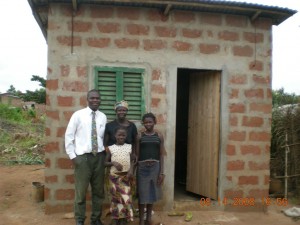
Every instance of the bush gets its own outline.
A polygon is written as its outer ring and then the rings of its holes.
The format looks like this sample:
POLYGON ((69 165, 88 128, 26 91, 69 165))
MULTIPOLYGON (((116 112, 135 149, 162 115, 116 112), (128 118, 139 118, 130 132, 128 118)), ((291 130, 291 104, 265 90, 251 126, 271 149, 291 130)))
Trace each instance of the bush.
POLYGON ((16 107, 12 107, 8 105, 4 104, 0 104, 0 116, 3 120, 4 119, 11 121, 21 122, 25 122, 22 112, 21 108, 16 107))
POLYGON ((16 123, 26 124, 30 123, 30 120, 34 118, 36 118, 36 112, 34 109, 30 109, 25 111, 18 107, 14 107, 4 104, 0 104, 0 118, 11 122, 18 122, 16 123))

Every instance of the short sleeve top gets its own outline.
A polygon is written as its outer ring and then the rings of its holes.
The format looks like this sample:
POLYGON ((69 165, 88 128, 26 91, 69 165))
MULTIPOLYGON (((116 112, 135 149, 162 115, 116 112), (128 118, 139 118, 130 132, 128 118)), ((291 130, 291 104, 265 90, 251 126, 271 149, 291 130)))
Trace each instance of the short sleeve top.
POLYGON ((127 172, 130 168, 130 155, 132 151, 132 145, 130 144, 126 144, 126 143, 122 145, 117 145, 115 144, 108 147, 111 154, 111 161, 114 161, 119 163, 123 166, 123 170, 122 171, 118 171, 114 166, 111 167, 110 172, 114 174, 116 172, 127 172))

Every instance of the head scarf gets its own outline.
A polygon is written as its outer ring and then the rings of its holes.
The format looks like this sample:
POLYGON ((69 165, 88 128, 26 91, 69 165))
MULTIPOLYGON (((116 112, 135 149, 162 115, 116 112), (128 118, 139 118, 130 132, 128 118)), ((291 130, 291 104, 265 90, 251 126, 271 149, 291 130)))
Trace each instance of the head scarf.
POLYGON ((119 107, 125 107, 128 111, 128 105, 127 101, 123 100, 121 101, 116 103, 114 108, 115 110, 119 107))

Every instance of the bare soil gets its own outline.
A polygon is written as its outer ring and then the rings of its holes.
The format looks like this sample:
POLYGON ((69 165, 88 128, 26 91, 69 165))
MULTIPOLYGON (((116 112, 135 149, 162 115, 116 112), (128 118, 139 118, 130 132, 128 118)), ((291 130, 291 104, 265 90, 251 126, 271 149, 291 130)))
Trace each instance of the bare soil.
MULTIPOLYGON (((73 218, 65 219, 73 214, 61 213, 49 215, 45 215, 44 210, 44 202, 37 203, 31 197, 33 189, 32 182, 44 182, 44 165, 24 165, 4 166, 0 165, 0 175, 1 179, 0 186, 0 225, 53 225, 74 225, 75 223, 73 218)), ((294 225, 299 224, 299 221, 295 221, 285 215, 280 211, 294 206, 291 204, 289 206, 281 207, 273 205, 268 208, 267 212, 230 212, 219 210, 211 210, 191 211, 193 215, 193 219, 189 222, 184 222, 184 216, 168 216, 166 212, 158 211, 154 212, 154 220, 155 224, 174 225, 180 224, 199 225, 251 225, 255 224, 262 225, 294 225)), ((110 224, 110 219, 108 215, 102 219, 105 225, 110 224)), ((135 221, 129 224, 134 225, 138 225, 138 219, 135 219, 135 221)), ((85 224, 89 224, 89 220, 87 220, 85 224)))

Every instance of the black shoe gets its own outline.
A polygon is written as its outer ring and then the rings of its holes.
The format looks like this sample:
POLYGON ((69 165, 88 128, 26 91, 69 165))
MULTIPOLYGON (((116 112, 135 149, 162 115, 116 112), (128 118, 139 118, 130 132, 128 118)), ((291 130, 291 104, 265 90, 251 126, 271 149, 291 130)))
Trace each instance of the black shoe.
POLYGON ((76 220, 76 225, 84 225, 84 221, 79 221, 81 220, 77 221, 76 220))
POLYGON ((103 223, 99 220, 95 220, 97 221, 91 221, 91 225, 103 225, 103 223))

